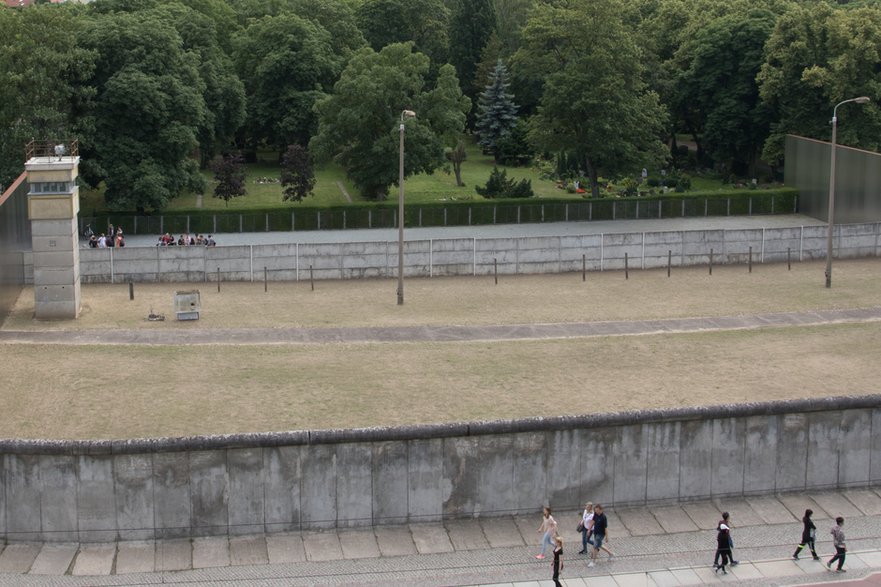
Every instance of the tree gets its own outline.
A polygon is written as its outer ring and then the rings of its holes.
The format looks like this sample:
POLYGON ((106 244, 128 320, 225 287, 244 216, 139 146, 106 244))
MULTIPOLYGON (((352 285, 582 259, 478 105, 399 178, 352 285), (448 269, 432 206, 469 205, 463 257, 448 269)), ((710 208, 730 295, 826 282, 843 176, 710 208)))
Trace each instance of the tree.
POLYGON ((416 110, 416 118, 405 118, 405 176, 424 172, 429 173, 444 164, 444 138, 463 125, 466 108, 465 100, 455 99, 450 87, 456 75, 451 66, 440 67, 437 85, 433 90, 426 87, 425 79, 430 66, 428 57, 413 50, 413 42, 387 45, 378 53, 369 48, 362 49, 354 55, 335 86, 334 93, 317 104, 319 131, 309 145, 317 160, 334 158, 341 163, 355 184, 366 198, 382 199, 387 195, 389 187, 398 183, 399 128, 402 110, 416 110))
POLYGON ((307 196, 311 194, 315 183, 315 179, 312 159, 307 149, 295 144, 289 145, 282 159, 281 183, 283 190, 283 200, 300 202, 307 196))
POLYGON ((512 178, 508 179, 506 170, 500 170, 495 165, 485 186, 476 186, 476 190, 478 194, 486 198, 525 198, 532 197, 534 193, 531 186, 531 180, 525 179, 518 181, 512 178))
POLYGON ((31 6, 25 10, 0 10, 0 69, 3 73, 0 85, 0 162, 0 185, 9 185, 24 169, 24 145, 32 139, 45 140, 76 138, 81 130, 89 127, 91 120, 85 115, 95 91, 88 83, 94 69, 96 54, 77 43, 86 23, 79 9, 68 5, 31 6))
POLYGON ((447 61, 449 40, 448 36, 450 13, 443 0, 366 0, 356 10, 360 28, 369 44, 376 52, 391 44, 413 41, 415 51, 428 55, 434 68, 447 61))
POLYGON ((642 56, 631 27, 625 23, 619 0, 574 0, 564 6, 538 5, 534 11, 524 32, 524 44, 514 60, 524 75, 543 79, 543 89, 538 113, 530 119, 529 140, 540 149, 552 152, 567 151, 579 153, 585 166, 594 198, 599 196, 598 173, 614 175, 631 172, 639 168, 660 165, 669 152, 661 139, 667 115, 655 92, 649 91, 643 78, 642 56))
POLYGON ((214 197, 224 200, 228 207, 229 199, 245 195, 246 191, 244 163, 243 157, 238 154, 227 154, 222 156, 218 156, 212 161, 211 168, 214 174, 214 178, 217 183, 214 190, 214 197))
POLYGON ((476 127, 479 138, 478 143, 485 151, 492 152, 494 157, 498 157, 499 143, 517 124, 517 107, 513 100, 513 96, 509 91, 508 71, 503 62, 499 59, 496 64, 493 74, 484 92, 480 95, 479 110, 476 127))
POLYGON ((456 184, 459 187, 464 187, 465 185, 461 177, 461 166, 463 162, 467 160, 467 155, 466 146, 464 140, 459 139, 453 147, 447 147, 445 150, 445 156, 451 163, 453 168, 456 184))
POLYGON ((284 14, 277 16, 268 16, 254 22, 234 40, 236 68, 245 86, 248 97, 246 129, 251 149, 263 144, 274 147, 281 154, 288 144, 307 144, 318 124, 313 105, 330 92, 344 64, 343 56, 335 52, 333 40, 327 30, 313 22, 292 14, 284 14))
MULTIPOLYGON (((825 2, 809 6, 797 5, 779 18, 766 46, 766 60, 758 76, 761 98, 773 110, 775 121, 763 151, 763 158, 775 164, 782 160, 784 139, 788 132, 828 141, 831 133, 829 121, 833 107, 842 100, 865 95, 875 98, 881 95, 881 71, 878 67, 878 56, 881 52, 881 9, 876 4, 857 8, 834 8, 825 2)), ((881 110, 875 102, 839 112, 843 123, 839 125, 837 140, 841 143, 872 150, 881 150, 881 110)))
POLYGON ((425 119, 434 132, 440 137, 445 147, 445 157, 452 163, 457 186, 463 186, 461 175, 461 164, 466 157, 462 135, 468 113, 471 109, 471 100, 465 96, 460 88, 455 69, 451 64, 445 64, 440 68, 435 88, 418 100, 418 109, 421 118, 425 119))
POLYGON ((81 38, 83 45, 98 54, 95 70, 90 82, 97 90, 94 106, 90 112, 94 125, 82 134, 81 154, 85 163, 81 168, 93 186, 103 179, 106 185, 105 198, 111 209, 143 210, 161 209, 182 190, 202 191, 205 183, 191 154, 198 148, 198 131, 206 125, 205 86, 197 67, 198 59, 184 49, 183 39, 161 10, 146 10, 136 13, 116 13, 97 15, 81 38))
POLYGON ((474 104, 482 87, 483 78, 477 78, 477 69, 482 57, 482 53, 495 29, 495 16, 491 0, 456 0, 453 6, 450 21, 449 41, 450 51, 450 62, 455 68, 464 93, 474 104))
POLYGON ((703 118, 703 140, 708 154, 718 163, 724 164, 736 173, 754 176, 759 152, 769 133, 770 111, 760 99, 756 76, 764 60, 764 46, 774 26, 776 16, 768 10, 752 9, 746 12, 730 14, 714 19, 701 28, 683 48, 682 52, 689 54, 688 68, 680 73, 677 88, 681 102, 690 102, 692 111, 700 113, 703 118))

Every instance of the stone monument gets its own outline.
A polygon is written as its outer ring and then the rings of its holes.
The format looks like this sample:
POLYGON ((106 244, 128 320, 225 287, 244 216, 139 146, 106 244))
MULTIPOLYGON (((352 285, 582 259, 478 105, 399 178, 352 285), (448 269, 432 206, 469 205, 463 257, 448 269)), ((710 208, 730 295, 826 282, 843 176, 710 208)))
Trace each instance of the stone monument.
POLYGON ((80 283, 77 219, 79 208, 79 196, 76 181, 79 161, 77 141, 55 142, 42 142, 32 141, 27 146, 26 169, 29 186, 28 199, 28 217, 31 223, 35 305, 35 318, 42 320, 76 319, 80 311, 81 294, 80 283))

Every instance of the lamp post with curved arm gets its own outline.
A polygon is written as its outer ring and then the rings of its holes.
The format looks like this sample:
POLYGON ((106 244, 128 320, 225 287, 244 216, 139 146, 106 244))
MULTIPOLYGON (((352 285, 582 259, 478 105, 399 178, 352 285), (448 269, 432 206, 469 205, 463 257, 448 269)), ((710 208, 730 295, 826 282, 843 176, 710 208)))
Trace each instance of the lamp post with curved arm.
POLYGON ((844 104, 852 102, 860 104, 864 104, 869 102, 870 98, 866 96, 861 96, 856 98, 845 100, 837 104, 833 110, 831 148, 830 179, 829 189, 827 245, 825 280, 825 287, 831 289, 833 244, 835 194, 836 168, 837 115, 837 109, 844 104))
POLYGON ((405 130, 404 117, 416 117, 415 111, 410 110, 403 110, 400 117, 399 136, 400 136, 399 157, 399 195, 398 218, 398 272, 397 305, 403 305, 404 301, 404 288, 403 284, 404 264, 404 254, 403 250, 404 236, 404 134, 405 130))

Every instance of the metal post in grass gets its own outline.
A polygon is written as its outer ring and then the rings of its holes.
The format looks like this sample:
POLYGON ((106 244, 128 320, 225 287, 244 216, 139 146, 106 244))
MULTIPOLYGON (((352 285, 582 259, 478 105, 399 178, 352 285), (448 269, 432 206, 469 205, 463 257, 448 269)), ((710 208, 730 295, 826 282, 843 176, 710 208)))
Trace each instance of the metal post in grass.
POLYGON ((494 260, 494 279, 496 286, 498 283, 498 279, 497 262, 497 258, 494 257, 493 262, 494 260))
POLYGON ((268 271, 266 266, 264 266, 264 292, 268 292, 268 271))
POLYGON ((750 274, 752 271, 752 246, 749 247, 748 262, 748 268, 750 274))
POLYGON ((712 275, 713 263, 713 250, 711 247, 709 255, 709 275, 712 275))
POLYGON ((586 254, 582 254, 582 281, 585 282, 586 280, 586 254))
POLYGON ((310 263, 309 269, 310 277, 310 281, 311 291, 314 291, 314 280, 313 271, 313 267, 310 263))
POLYGON ((217 267, 216 277, 217 285, 217 292, 219 293, 221 290, 221 278, 220 269, 221 268, 217 267))
POLYGON ((134 300, 134 285, 132 281, 129 281, 128 286, 129 284, 129 298, 130 300, 134 300))
POLYGON ((625 279, 629 279, 628 255, 626 251, 624 260, 625 264, 625 279))
POLYGON ((668 249, 668 253, 667 274, 668 279, 671 275, 672 252, 673 251, 669 250, 668 249))
POLYGON ((791 249, 789 246, 787 249, 787 262, 788 270, 791 271, 791 249))

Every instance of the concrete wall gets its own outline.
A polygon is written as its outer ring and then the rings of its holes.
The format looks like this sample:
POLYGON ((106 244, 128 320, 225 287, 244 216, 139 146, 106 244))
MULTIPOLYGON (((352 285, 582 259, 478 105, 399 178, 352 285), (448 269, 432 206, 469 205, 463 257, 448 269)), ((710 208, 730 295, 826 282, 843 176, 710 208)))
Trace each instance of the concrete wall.
MULTIPOLYGON (((404 241, 405 276, 485 275, 494 272, 494 263, 501 274, 553 273, 581 270, 583 262, 590 271, 620 269, 627 263, 631 269, 666 267, 669 253, 673 267, 709 264, 711 253, 714 264, 747 263, 751 250, 753 263, 786 262, 788 253, 793 261, 826 258, 826 226, 806 226, 793 228, 656 232, 512 238, 463 238, 404 241)), ((397 273, 397 242, 316 243, 213 247, 157 247, 110 249, 84 249, 79 252, 82 282, 172 282, 230 280, 262 280, 265 266, 270 280, 308 280, 311 272, 315 279, 346 279, 376 277, 395 277, 397 273)), ((838 259, 881 255, 881 223, 836 225, 835 249, 838 259)))
POLYGON ((575 509, 587 499, 612 505, 657 503, 791 491, 867 486, 881 483, 881 395, 599 415, 380 429, 310 431, 193 438, 116 441, 0 441, 0 536, 11 540, 82 541, 269 532, 439 520, 449 518, 537 512, 543 504, 575 509))
MULTIPOLYGON (((838 144, 836 149, 835 223, 851 223, 881 221, 881 154, 845 146, 838 144)), ((831 143, 788 134, 785 141, 785 185, 799 189, 799 212, 824 220, 828 218, 829 185, 831 162, 831 143)))

